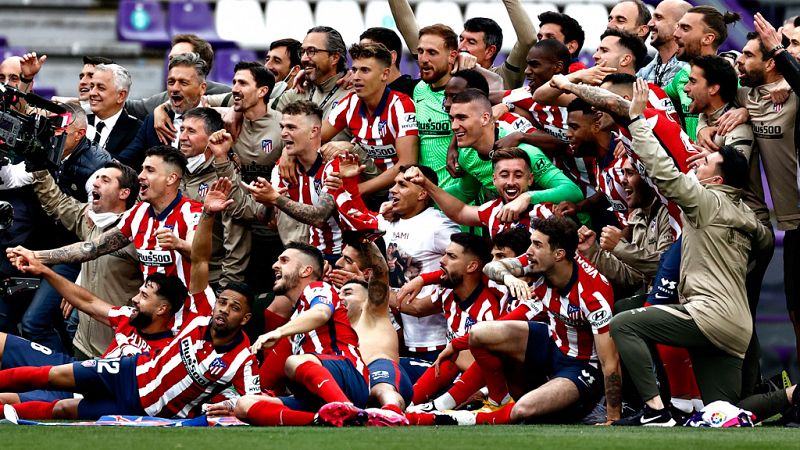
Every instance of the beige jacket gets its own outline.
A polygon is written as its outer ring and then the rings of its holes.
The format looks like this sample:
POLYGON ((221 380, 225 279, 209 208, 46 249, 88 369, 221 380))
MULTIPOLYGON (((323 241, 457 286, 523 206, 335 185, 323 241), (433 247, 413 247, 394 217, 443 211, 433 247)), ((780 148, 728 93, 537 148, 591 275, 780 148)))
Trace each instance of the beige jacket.
POLYGON ((720 349, 739 358, 743 358, 752 333, 752 323, 746 295, 745 282, 748 260, 751 250, 759 250, 771 244, 771 233, 756 217, 752 211, 741 199, 741 190, 725 185, 702 185, 694 179, 681 173, 658 143, 645 120, 637 119, 629 126, 633 139, 633 147, 646 167, 648 173, 663 195, 681 206, 683 223, 679 290, 680 300, 705 336, 720 349))
MULTIPOLYGON (((215 222, 212 234, 212 254, 209 269, 209 282, 218 282, 223 286, 232 281, 244 281, 244 272, 248 266, 251 247, 251 233, 247 225, 234 219, 228 214, 222 214, 215 222)), ((202 203, 208 190, 217 178, 213 157, 209 157, 194 173, 188 173, 181 179, 181 190, 191 199, 202 203)))
MULTIPOLYGON (((124 306, 138 291, 143 282, 143 277, 134 245, 131 243, 124 248, 90 261, 84 262, 81 267, 79 284, 113 306, 124 306)), ((58 219, 68 230, 76 234, 79 239, 86 241, 94 239, 117 224, 102 229, 96 226, 88 216, 89 204, 81 203, 61 191, 48 171, 38 171, 33 173, 34 179, 33 188, 39 198, 43 208, 47 214, 58 219)), ((88 315, 80 312, 79 324, 73 343, 82 353, 92 357, 101 357, 109 346, 113 337, 113 330, 107 326, 93 319, 88 315)))
POLYGON ((586 251, 585 255, 595 266, 614 286, 636 289, 642 287, 648 290, 656 274, 661 254, 675 241, 669 223, 669 213, 656 196, 652 204, 645 208, 638 208, 630 211, 628 219, 631 235, 630 242, 624 238, 620 240, 611 252, 603 250, 596 243, 586 251))

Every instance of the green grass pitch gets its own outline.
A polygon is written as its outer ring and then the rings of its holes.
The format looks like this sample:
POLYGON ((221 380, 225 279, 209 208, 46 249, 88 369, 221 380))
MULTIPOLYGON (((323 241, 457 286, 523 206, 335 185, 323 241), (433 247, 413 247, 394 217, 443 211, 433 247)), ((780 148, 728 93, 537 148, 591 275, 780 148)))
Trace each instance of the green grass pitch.
POLYGON ((140 428, 118 427, 45 427, 0 425, 0 449, 81 449, 150 450, 173 449, 235 449, 239 450, 272 449, 290 450, 355 449, 384 450, 392 449, 517 450, 536 448, 558 450, 577 448, 618 450, 629 449, 659 449, 676 450, 699 449, 800 449, 800 429, 768 427, 723 430, 675 428, 669 429, 639 428, 613 428, 582 426, 550 426, 546 425, 455 427, 360 428, 335 429, 310 427, 263 428, 247 427, 219 428, 140 428))

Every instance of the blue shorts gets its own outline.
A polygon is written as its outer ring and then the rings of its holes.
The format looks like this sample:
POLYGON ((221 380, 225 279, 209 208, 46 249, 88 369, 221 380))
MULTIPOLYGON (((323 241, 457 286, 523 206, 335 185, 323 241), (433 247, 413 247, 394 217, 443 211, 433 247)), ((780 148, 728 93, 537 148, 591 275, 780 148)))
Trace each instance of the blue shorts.
POLYGON ((410 404, 413 398, 413 387, 408 378, 408 376, 397 363, 389 359, 382 358, 372 361, 368 366, 370 377, 370 391, 376 384, 385 383, 391 385, 400 394, 407 405, 410 404))
POLYGON ((595 405, 602 393, 603 378, 602 372, 591 364, 563 354, 556 346, 551 337, 548 325, 537 322, 528 322, 529 330, 523 373, 528 374, 530 382, 527 387, 530 391, 552 378, 566 378, 573 382, 578 389, 581 403, 595 405))
POLYGON ((10 334, 6 336, 6 341, 0 366, 3 369, 28 366, 32 367, 53 366, 72 363, 78 359, 62 353, 56 352, 49 348, 31 341, 10 334))
MULTIPOLYGON (((365 408, 369 395, 369 390, 363 375, 355 367, 350 361, 343 357, 324 355, 314 355, 319 359, 323 366, 331 375, 337 384, 352 403, 359 408, 365 408)), ((294 410, 314 412, 318 411, 320 407, 324 405, 324 401, 314 393, 310 391, 304 386, 295 382, 288 383, 293 396, 279 397, 284 405, 294 410)))
POLYGON ((73 371, 76 384, 76 391, 81 393, 85 396, 80 402, 78 409, 79 420, 95 420, 101 416, 110 414, 127 415, 146 415, 141 404, 136 376, 136 363, 140 354, 128 357, 90 360, 73 363, 73 371))
POLYGON ((650 305, 676 304, 679 302, 678 291, 678 285, 680 277, 681 249, 682 235, 665 251, 662 253, 656 275, 653 281, 653 286, 648 296, 647 301, 650 305))
POLYGON ((399 364, 401 369, 406 377, 412 385, 417 382, 420 377, 431 367, 433 366, 433 361, 429 361, 425 359, 421 359, 409 357, 400 357, 399 364))

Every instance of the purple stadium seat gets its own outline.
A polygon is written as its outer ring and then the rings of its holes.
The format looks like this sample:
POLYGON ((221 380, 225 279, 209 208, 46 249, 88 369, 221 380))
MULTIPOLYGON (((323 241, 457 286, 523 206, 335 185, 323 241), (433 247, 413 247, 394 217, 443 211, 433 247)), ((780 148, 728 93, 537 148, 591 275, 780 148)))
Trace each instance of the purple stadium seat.
POLYGON ((189 33, 197 35, 212 44, 215 48, 220 47, 233 47, 234 43, 221 39, 217 33, 215 27, 213 13, 208 3, 203 1, 183 0, 174 0, 169 3, 168 16, 168 30, 171 37, 177 34, 189 33))
POLYGON ((5 36, 1 35, 0 36, 0 47, 5 47, 7 44, 7 39, 5 36))
POLYGON ((137 41, 149 46, 166 47, 170 45, 171 39, 167 32, 165 15, 159 2, 128 0, 122 0, 119 5, 117 20, 117 28, 119 39, 123 41, 137 41))
POLYGON ((24 47, 0 47, 0 61, 12 56, 21 56, 28 52, 24 47))
POLYGON ((241 61, 260 61, 255 51, 236 49, 221 49, 215 52, 215 58, 214 65, 212 72, 209 76, 211 80, 229 85, 233 77, 235 65, 241 61))

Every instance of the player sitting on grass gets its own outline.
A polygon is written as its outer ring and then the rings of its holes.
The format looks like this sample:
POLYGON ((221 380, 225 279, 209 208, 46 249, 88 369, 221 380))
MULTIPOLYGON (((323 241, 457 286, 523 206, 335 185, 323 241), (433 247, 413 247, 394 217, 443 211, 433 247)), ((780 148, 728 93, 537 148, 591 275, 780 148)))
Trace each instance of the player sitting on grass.
MULTIPOLYGON (((238 398, 242 394, 260 392, 255 375, 255 359, 249 351, 249 341, 241 328, 251 317, 252 296, 246 286, 232 283, 226 286, 215 303, 211 315, 196 307, 210 303, 208 297, 208 262, 211 251, 211 231, 215 214, 231 204, 227 198, 230 188, 230 180, 222 179, 214 183, 207 195, 192 247, 192 269, 187 304, 191 312, 186 314, 184 324, 177 336, 157 354, 145 354, 40 367, 19 367, 0 371, 0 391, 24 392, 37 389, 65 390, 83 394, 85 398, 62 400, 55 402, 28 402, 4 408, 4 415, 24 412, 22 418, 48 419, 53 417, 55 409, 59 417, 73 419, 95 419, 107 414, 141 415, 184 418, 200 415, 202 403, 238 398)), ((21 272, 43 271, 41 263, 27 250, 11 250, 12 260, 21 272)))

